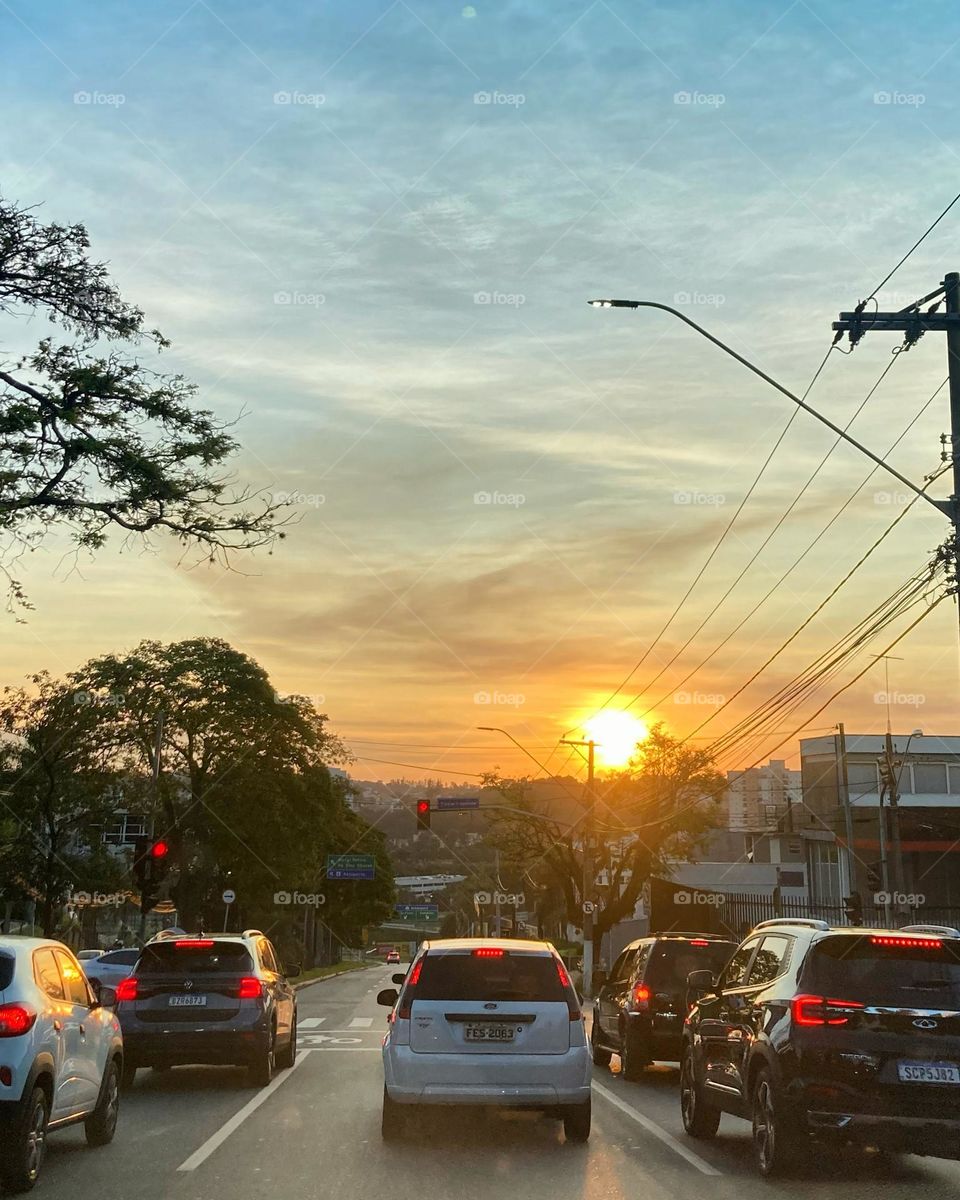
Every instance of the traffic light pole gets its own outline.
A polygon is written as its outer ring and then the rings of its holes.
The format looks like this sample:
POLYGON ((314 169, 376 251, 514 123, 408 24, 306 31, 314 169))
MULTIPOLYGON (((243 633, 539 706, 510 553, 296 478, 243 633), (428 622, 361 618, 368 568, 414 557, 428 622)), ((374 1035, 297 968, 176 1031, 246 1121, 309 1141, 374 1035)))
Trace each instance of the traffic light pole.
POLYGON ((596 872, 594 852, 594 830, 596 801, 595 788, 595 744, 593 740, 575 742, 562 739, 562 744, 584 747, 588 750, 587 765, 586 812, 583 824, 582 884, 581 888, 583 945, 583 994, 587 999, 593 996, 593 975, 594 971, 593 952, 594 926, 593 899, 596 872))

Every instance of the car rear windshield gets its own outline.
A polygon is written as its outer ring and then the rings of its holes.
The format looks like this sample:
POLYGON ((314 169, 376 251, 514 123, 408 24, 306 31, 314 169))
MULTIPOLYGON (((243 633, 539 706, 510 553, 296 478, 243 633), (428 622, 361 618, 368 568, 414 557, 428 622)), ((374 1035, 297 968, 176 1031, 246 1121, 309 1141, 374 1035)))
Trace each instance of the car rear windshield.
POLYGON ((812 948, 803 977, 804 990, 873 1005, 924 1008, 930 1007, 960 1009, 960 941, 944 940, 939 948, 932 946, 905 947, 879 944, 869 936, 857 937, 843 936, 823 939, 812 948))
POLYGON ((510 1001, 528 1002, 541 1001, 565 1002, 566 996, 554 958, 550 956, 505 952, 502 957, 481 957, 471 953, 457 954, 425 955, 414 998, 427 1000, 510 1001))
POLYGON ((173 942, 164 942, 148 945, 144 948, 136 973, 141 976, 154 975, 165 975, 183 976, 201 973, 216 974, 242 974, 252 969, 252 963, 249 953, 243 943, 225 942, 216 942, 210 947, 179 946, 173 942))
POLYGON ((11 985, 13 979, 15 963, 15 959, 13 955, 0 951, 0 992, 11 985))
POLYGON ((654 991, 673 991, 685 989, 688 974, 697 970, 709 970, 716 976, 723 970, 736 948, 735 943, 709 942, 705 945, 698 944, 698 940, 685 941, 663 941, 654 944, 643 977, 644 983, 654 991))

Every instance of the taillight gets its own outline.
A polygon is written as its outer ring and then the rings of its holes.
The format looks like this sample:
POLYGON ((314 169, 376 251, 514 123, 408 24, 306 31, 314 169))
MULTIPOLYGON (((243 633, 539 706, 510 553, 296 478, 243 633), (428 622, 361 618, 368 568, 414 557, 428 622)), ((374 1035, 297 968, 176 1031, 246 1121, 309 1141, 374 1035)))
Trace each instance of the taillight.
POLYGON ((710 943, 707 939, 691 939, 688 944, 693 947, 702 948, 709 947, 710 943))
POLYGON ((871 944, 888 947, 936 950, 941 949, 943 944, 940 939, 929 937, 911 937, 880 935, 870 937, 871 944))
POLYGON ((257 999, 261 997, 263 993, 261 981, 255 977, 243 977, 240 981, 237 994, 239 999, 257 999))
POLYGON ((403 999, 396 1013, 397 1019, 410 1019, 412 1002, 412 992, 418 984, 425 956, 424 954, 413 966, 403 988, 403 999))
POLYGON ((214 947, 214 941, 210 939, 194 938, 196 939, 179 939, 174 942, 175 948, 188 949, 208 949, 214 947))
POLYGON ((474 957, 483 958, 499 958, 503 957, 505 952, 502 948, 490 947, 481 947, 473 950, 472 953, 474 957))
POLYGON ((565 993, 570 1021, 580 1021, 582 1014, 576 992, 573 986, 568 973, 562 961, 557 957, 555 961, 559 979, 565 993))
POLYGON ((12 1037, 25 1035, 32 1028, 37 1018, 37 1014, 34 1009, 24 1004, 16 1003, 12 1004, 0 1005, 0 1037, 12 1037))
POLYGON ((117 1001, 132 1001, 137 998, 138 990, 138 981, 136 977, 128 977, 117 984, 115 991, 115 996, 117 1001))
POLYGON ((852 1016, 865 1007, 864 1003, 835 999, 812 995, 798 995, 791 1000, 791 1011, 794 1024, 807 1027, 839 1026, 846 1025, 852 1016))
POLYGON ((651 993, 649 988, 644 984, 639 983, 633 986, 631 996, 631 1000, 634 1007, 642 1009, 648 1007, 651 993))

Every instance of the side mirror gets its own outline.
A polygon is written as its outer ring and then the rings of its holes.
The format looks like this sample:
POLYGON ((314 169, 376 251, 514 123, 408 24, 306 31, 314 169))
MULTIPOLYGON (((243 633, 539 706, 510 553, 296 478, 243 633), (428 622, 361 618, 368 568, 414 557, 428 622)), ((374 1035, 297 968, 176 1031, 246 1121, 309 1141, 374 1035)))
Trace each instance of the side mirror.
POLYGON ((285 973, 287 978, 293 978, 299 976, 302 972, 302 962, 295 962, 289 966, 285 973))
POLYGON ((116 990, 112 987, 98 982, 98 986, 94 989, 96 998, 94 1007, 99 1007, 111 1009, 115 1007, 117 1002, 116 997, 116 990))
POLYGON ((386 1006, 392 1008, 396 1003, 399 997, 399 992, 394 988, 387 988, 379 992, 376 998, 377 1005, 386 1006))
POLYGON ((689 973, 686 982, 689 993, 698 997, 716 993, 716 981, 712 972, 708 970, 698 970, 689 973))
POLYGON ((392 983, 399 985, 403 985, 406 979, 405 974, 401 973, 397 973, 392 975, 392 983))
POLYGON ((595 989, 603 988, 608 981, 608 972, 602 969, 594 971, 594 983, 595 989))

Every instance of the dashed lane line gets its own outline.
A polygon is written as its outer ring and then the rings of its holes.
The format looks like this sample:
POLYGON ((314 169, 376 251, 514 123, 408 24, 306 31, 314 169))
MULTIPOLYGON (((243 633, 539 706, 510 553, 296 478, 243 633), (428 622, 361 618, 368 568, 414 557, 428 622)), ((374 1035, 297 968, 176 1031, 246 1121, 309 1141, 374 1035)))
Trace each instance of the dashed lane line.
POLYGON ((658 1124, 632 1107, 605 1087, 594 1081, 592 1085, 594 1091, 641 1126, 704 1175, 719 1176, 723 1173, 715 1168, 685 1146, 658 1124))

